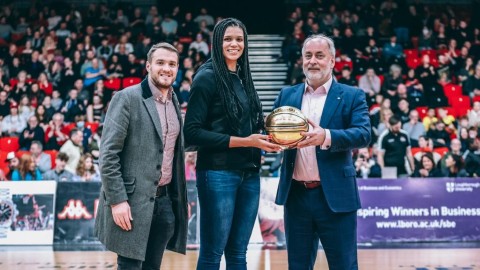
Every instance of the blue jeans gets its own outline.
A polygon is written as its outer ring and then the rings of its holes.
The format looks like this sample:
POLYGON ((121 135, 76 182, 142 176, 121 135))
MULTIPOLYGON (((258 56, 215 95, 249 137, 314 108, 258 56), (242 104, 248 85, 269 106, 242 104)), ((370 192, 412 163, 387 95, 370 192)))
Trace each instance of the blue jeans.
POLYGON ((225 253, 227 269, 231 270, 233 269, 246 270, 246 251, 258 211, 260 188, 260 184, 259 173, 239 171, 222 171, 209 170, 205 171, 197 171, 197 183, 200 212, 200 249, 197 270, 213 269, 219 270, 222 254, 225 253))

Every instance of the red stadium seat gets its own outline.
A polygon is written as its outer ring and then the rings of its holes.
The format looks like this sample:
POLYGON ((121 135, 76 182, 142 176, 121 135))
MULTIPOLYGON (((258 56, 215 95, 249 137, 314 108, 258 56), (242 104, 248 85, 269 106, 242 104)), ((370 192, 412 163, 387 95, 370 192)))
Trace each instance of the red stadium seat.
POLYGON ((428 107, 424 106, 420 106, 415 109, 418 111, 419 115, 419 120, 423 120, 423 118, 427 115, 428 107))
POLYGON ((465 108, 469 109, 471 108, 471 104, 470 97, 468 96, 458 96, 460 97, 455 97, 451 99, 451 103, 452 107, 456 108, 465 108))
POLYGON ((416 49, 406 49, 404 50, 405 58, 408 59, 418 58, 418 50, 416 49))
POLYGON ((378 75, 378 76, 380 80, 381 85, 383 86, 384 78, 385 80, 384 75, 378 75))
POLYGON ((412 147, 411 150, 411 152, 413 156, 417 153, 421 151, 423 149, 420 147, 412 147))
POLYGON ((91 128, 89 129, 93 132, 91 133, 96 133, 97 130, 99 126, 99 123, 97 122, 86 122, 85 125, 86 127, 91 128))
POLYGON ((117 91, 121 89, 121 79, 117 78, 113 78, 105 81, 104 84, 106 88, 112 90, 117 91))
POLYGON ((434 59, 432 58, 437 58, 437 51, 433 49, 427 49, 429 50, 424 50, 420 51, 420 54, 422 58, 425 55, 429 55, 431 59, 430 60, 434 59))
POLYGON ((4 138, 0 138, 0 149, 1 151, 12 152, 12 151, 15 152, 20 149, 19 144, 19 138, 17 137, 2 137, 4 138))
POLYGON ((55 168, 56 162, 55 160, 58 152, 55 150, 45 150, 44 153, 50 155, 51 159, 51 164, 53 170, 54 166, 55 168))
POLYGON ((16 157, 20 159, 24 154, 30 154, 30 152, 28 151, 20 150, 15 153, 16 157))
POLYGON ((439 154, 443 157, 448 151, 449 153, 449 148, 447 147, 440 147, 438 148, 434 148, 433 151, 439 154))
POLYGON ((462 96, 462 86, 453 84, 448 84, 444 86, 444 92, 448 99, 462 96))
POLYGON ((15 78, 11 78, 9 81, 10 86, 13 88, 15 87, 18 82, 19 81, 15 78))
POLYGON ((137 77, 125 77, 127 78, 123 78, 122 83, 122 87, 125 88, 133 85, 138 84, 142 81, 142 79, 137 77))
POLYGON ((474 95, 472 103, 473 102, 480 102, 480 96, 475 96, 474 95))
POLYGON ((421 61, 417 58, 412 58, 410 59, 406 59, 406 63, 408 67, 414 69, 418 67, 421 63, 421 61))

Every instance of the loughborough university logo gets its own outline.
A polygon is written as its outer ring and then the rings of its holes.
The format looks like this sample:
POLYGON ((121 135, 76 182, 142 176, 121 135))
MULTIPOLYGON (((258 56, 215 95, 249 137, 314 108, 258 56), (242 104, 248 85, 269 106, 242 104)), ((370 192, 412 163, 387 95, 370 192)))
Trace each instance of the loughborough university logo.
POLYGON ((446 188, 447 192, 451 193, 455 191, 455 183, 453 182, 446 182, 446 188))

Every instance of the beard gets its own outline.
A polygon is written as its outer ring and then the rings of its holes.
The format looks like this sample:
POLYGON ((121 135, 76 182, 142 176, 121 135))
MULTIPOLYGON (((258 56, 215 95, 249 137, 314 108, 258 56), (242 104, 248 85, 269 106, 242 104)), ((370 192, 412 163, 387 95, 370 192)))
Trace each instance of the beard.
POLYGON ((308 81, 317 81, 322 80, 326 78, 331 75, 330 70, 323 70, 312 72, 307 69, 304 68, 304 73, 308 81))
POLYGON ((168 79, 160 78, 160 76, 156 75, 150 75, 152 80, 152 83, 159 89, 167 89, 171 87, 174 81, 174 78, 168 79))

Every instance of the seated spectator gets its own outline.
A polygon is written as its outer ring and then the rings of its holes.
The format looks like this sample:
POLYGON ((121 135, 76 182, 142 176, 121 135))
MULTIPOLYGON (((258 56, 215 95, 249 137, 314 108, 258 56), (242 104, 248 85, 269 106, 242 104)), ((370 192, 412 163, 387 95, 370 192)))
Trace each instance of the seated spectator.
POLYGON ((60 112, 64 114, 65 116, 65 122, 69 123, 74 122, 75 117, 78 115, 82 115, 86 113, 86 109, 83 103, 79 98, 78 100, 78 92, 76 89, 72 89, 69 93, 68 99, 64 100, 61 106, 60 112))
POLYGON ((469 146, 467 152, 466 150, 463 156, 465 161, 465 169, 471 178, 472 177, 479 177, 480 175, 480 135, 477 134, 477 136, 469 141, 469 146))
MULTIPOLYGON (((58 90, 54 90, 52 93, 52 97, 46 96, 42 104, 44 105, 46 110, 47 110, 47 114, 50 112, 56 113, 55 112, 59 111, 63 103, 62 96, 61 98, 61 94, 58 90)), ((52 116, 53 118, 53 113, 52 116)))
POLYGON ((374 69, 370 67, 371 68, 368 68, 365 74, 360 77, 359 82, 359 88, 363 90, 366 94, 367 95, 367 99, 372 98, 376 95, 380 93, 381 87, 381 83, 380 79, 375 73, 374 69))
POLYGON ((98 165, 98 161, 100 153, 101 136, 102 134, 103 129, 103 125, 99 125, 98 129, 97 129, 96 133, 93 134, 91 138, 92 138, 89 144, 88 148, 90 153, 92 154, 95 166, 96 165, 98 165))
POLYGON ((87 89, 88 88, 92 87, 98 80, 102 79, 106 76, 107 72, 105 69, 101 69, 99 65, 99 61, 97 58, 93 58, 91 62, 91 66, 85 69, 84 85, 87 89))
POLYGON ((402 68, 398 65, 394 64, 390 67, 390 71, 385 78, 385 80, 383 85, 382 94, 383 92, 385 98, 389 98, 394 105, 397 101, 396 95, 397 93, 398 85, 403 83, 402 72, 402 68))
POLYGON ((429 178, 438 177, 444 177, 444 176, 440 170, 436 168, 434 159, 431 153, 426 153, 421 157, 420 168, 416 169, 412 176, 413 177, 429 178))
POLYGON ((29 118, 29 117, 34 115, 34 107, 30 106, 30 101, 27 95, 23 95, 20 100, 18 106, 19 115, 25 119, 26 122, 29 118))
POLYGON ((94 95, 93 98, 93 103, 88 106, 87 109, 87 116, 88 122, 96 122, 98 123, 103 122, 103 119, 105 115, 105 110, 103 102, 102 104, 102 100, 99 95, 94 95))
POLYGON ((480 127, 480 101, 475 101, 474 100, 472 109, 468 112, 467 117, 468 115, 468 126, 471 127, 480 127))
POLYGON ((97 57, 106 61, 108 60, 113 53, 113 48, 108 43, 108 37, 107 39, 106 37, 102 39, 101 44, 97 49, 96 52, 97 57))
POLYGON ((410 120, 409 118, 410 110, 408 100, 403 98, 399 100, 398 104, 398 108, 396 111, 396 117, 401 121, 402 125, 406 123, 410 120))
POLYGON ((445 123, 441 122, 443 121, 439 121, 435 123, 435 128, 431 129, 427 132, 427 136, 433 140, 434 144, 434 148, 443 147, 447 147, 450 143, 450 134, 446 131, 445 127, 445 123))
POLYGON ((9 152, 5 161, 5 162, 9 163, 7 164, 9 171, 7 175, 6 174, 6 179, 11 180, 12 178, 12 174, 14 170, 18 169, 20 162, 20 161, 15 154, 15 152, 9 152))
POLYGON ((345 66, 344 68, 343 66, 341 73, 341 78, 337 81, 340 83, 352 86, 358 86, 358 83, 356 79, 352 77, 351 73, 351 69, 347 66, 345 66))
POLYGON ((0 119, 2 119, 6 116, 10 114, 10 102, 8 99, 8 95, 7 91, 2 90, 1 92, 0 90, 0 119))
POLYGON ((432 154, 433 158, 434 158, 435 164, 438 164, 442 157, 439 153, 433 152, 434 147, 433 146, 433 140, 423 135, 421 137, 420 135, 418 142, 418 147, 421 149, 414 156, 415 161, 416 165, 420 165, 421 159, 424 154, 428 153, 432 154))
POLYGON ((475 71, 474 75, 469 76, 465 83, 465 85, 463 89, 464 93, 465 94, 471 96, 469 97, 480 96, 480 64, 476 64, 475 71))
POLYGON ((73 181, 74 174, 66 170, 65 169, 66 163, 67 163, 69 159, 68 155, 62 152, 59 152, 56 157, 55 162, 55 168, 48 171, 43 174, 43 179, 48 180, 53 180, 59 182, 68 182, 73 181))
POLYGON ((81 156, 83 152, 82 147, 83 136, 83 132, 75 128, 71 130, 70 135, 70 139, 67 141, 62 146, 59 151, 67 154, 69 158, 68 162, 65 169, 71 172, 71 173, 75 173, 81 156))
POLYGON ((89 152, 88 147, 90 140, 91 135, 92 137, 92 133, 91 129, 85 126, 85 115, 79 115, 75 117, 75 121, 76 129, 77 129, 83 133, 83 141, 81 146, 85 152, 89 152))
POLYGON ((429 131, 430 127, 435 124, 438 120, 436 116, 435 109, 433 108, 428 108, 427 113, 426 117, 425 115, 422 121, 425 129, 427 131, 429 131))
POLYGON ((20 149, 23 150, 29 150, 32 142, 35 141, 43 141, 45 136, 45 134, 43 128, 39 126, 38 120, 36 116, 31 116, 28 121, 28 125, 27 126, 21 134, 19 140, 20 149))
MULTIPOLYGON (((414 69, 409 69, 407 73, 407 77, 405 81, 405 85, 407 88, 408 96, 411 97, 423 97, 423 86, 420 82, 416 77, 414 69)), ((420 104, 418 105, 422 105, 424 104, 420 104)))
POLYGON ((68 140, 67 129, 64 123, 64 116, 60 113, 56 113, 53 117, 48 126, 45 132, 45 143, 46 141, 45 150, 59 150, 62 145, 68 140))
POLYGON ((418 111, 414 110, 411 110, 409 114, 409 121, 404 124, 403 123, 402 129, 406 131, 409 136, 411 141, 412 147, 417 147, 418 143, 419 137, 425 134, 425 129, 423 124, 419 122, 419 115, 418 111))
POLYGON ((52 168, 51 157, 50 155, 43 152, 43 144, 39 141, 33 141, 31 144, 30 149, 30 153, 34 159, 36 163, 37 167, 40 171, 42 173, 44 173, 52 168))
POLYGON ((379 136, 387 130, 388 130, 389 126, 389 120, 393 115, 393 113, 390 108, 380 109, 380 121, 381 121, 376 129, 376 134, 379 136))
POLYGON ((77 166, 76 173, 76 174, 73 179, 77 182, 97 182, 101 181, 100 176, 98 169, 94 164, 92 155, 88 153, 86 153, 81 157, 77 166))
POLYGON ((384 45, 382 54, 387 61, 391 59, 392 58, 399 58, 403 57, 403 47, 398 43, 397 42, 397 37, 394 35, 392 35, 389 42, 384 45))
POLYGON ((28 154, 24 154, 20 159, 19 165, 18 168, 13 171, 12 176, 12 181, 23 181, 42 180, 42 176, 39 169, 37 168, 36 163, 32 156, 28 154))
POLYGON ((2 122, 2 133, 5 135, 18 137, 21 133, 26 127, 27 126, 26 121, 23 117, 18 114, 18 104, 16 103, 11 103, 10 108, 10 114, 4 117, 3 121, 2 122))
POLYGON ((46 96, 44 92, 40 90, 39 85, 36 83, 32 83, 30 93, 28 97, 30 104, 33 109, 37 107, 42 103, 45 97, 46 96))
POLYGON ((380 178, 381 176, 381 170, 380 166, 376 163, 374 159, 370 157, 370 152, 368 148, 361 148, 358 150, 357 157, 355 162, 356 174, 357 172, 357 177, 365 179, 368 178, 380 178))
POLYGON ((203 52, 206 55, 208 55, 210 50, 208 44, 205 42, 204 37, 201 33, 197 33, 195 40, 191 43, 190 42, 189 50, 195 49, 194 50, 203 52))
POLYGON ((446 167, 443 171, 443 175, 447 177, 455 178, 460 177, 468 177, 468 173, 467 172, 464 168, 464 162, 462 156, 454 154, 450 155, 449 154, 445 161, 445 167, 446 167))
MULTIPOLYGON (((45 107, 44 106, 40 104, 41 105, 38 105, 35 111, 35 115, 34 115, 38 120, 39 126, 45 131, 48 126, 48 124, 51 119, 48 119, 46 113, 45 107)), ((43 139, 42 140, 43 142, 43 139)))
POLYGON ((124 69, 124 76, 127 77, 139 77, 139 78, 143 77, 143 67, 137 61, 135 54, 131 53, 129 54, 128 55, 128 61, 125 66, 124 69))
POLYGON ((183 80, 179 91, 179 100, 181 100, 181 106, 182 108, 186 108, 188 104, 190 93, 191 84, 190 83, 188 80, 183 80))

